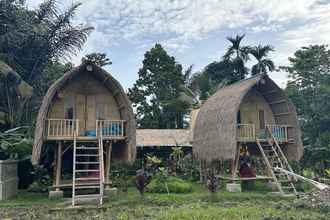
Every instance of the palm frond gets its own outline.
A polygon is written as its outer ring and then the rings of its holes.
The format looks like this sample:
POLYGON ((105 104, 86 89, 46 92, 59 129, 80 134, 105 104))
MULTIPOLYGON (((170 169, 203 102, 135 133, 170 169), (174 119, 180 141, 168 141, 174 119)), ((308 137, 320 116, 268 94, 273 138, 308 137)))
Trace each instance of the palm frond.
POLYGON ((50 54, 55 58, 61 58, 65 59, 77 54, 77 52, 81 50, 83 45, 87 40, 88 35, 89 35, 94 28, 90 27, 81 28, 79 27, 71 27, 70 29, 64 30, 58 33, 58 36, 52 40, 50 50, 50 54))
POLYGON ((44 20, 44 19, 48 19, 52 17, 58 13, 57 0, 45 0, 44 2, 40 4, 38 9, 36 11, 36 15, 38 22, 40 22, 44 20))

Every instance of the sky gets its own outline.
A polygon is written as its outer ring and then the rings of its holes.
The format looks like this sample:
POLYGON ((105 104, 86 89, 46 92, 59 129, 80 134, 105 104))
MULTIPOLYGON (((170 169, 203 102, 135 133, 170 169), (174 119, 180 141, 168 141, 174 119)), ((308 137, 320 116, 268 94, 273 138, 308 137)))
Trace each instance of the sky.
MULTIPOLYGON (((186 68, 193 64, 195 72, 202 69, 208 64, 214 61, 220 60, 229 44, 225 37, 240 34, 246 34, 243 45, 271 44, 276 50, 270 55, 276 66, 288 65, 288 57, 293 56, 294 52, 303 46, 314 44, 330 44, 330 0, 79 0, 82 4, 74 19, 75 23, 95 27, 82 51, 71 59, 78 66, 82 56, 89 53, 96 52, 106 53, 114 64, 105 68, 127 89, 133 85, 138 76, 137 72, 141 67, 145 52, 151 49, 155 43, 161 43, 168 53, 186 68)), ((288 79, 286 72, 274 72, 269 74, 282 88, 288 79)), ((78 0, 58 0, 59 7, 64 9, 78 0)), ((28 8, 35 8, 43 0, 27 0, 28 8)))

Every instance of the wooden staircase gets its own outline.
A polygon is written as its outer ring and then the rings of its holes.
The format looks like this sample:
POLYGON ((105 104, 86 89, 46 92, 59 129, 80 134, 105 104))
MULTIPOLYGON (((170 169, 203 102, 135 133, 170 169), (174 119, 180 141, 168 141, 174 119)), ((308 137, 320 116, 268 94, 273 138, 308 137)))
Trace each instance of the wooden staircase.
POLYGON ((100 206, 103 204, 104 177, 103 148, 103 140, 101 134, 98 139, 98 143, 90 141, 77 141, 77 136, 78 135, 74 134, 73 155, 73 172, 72 195, 72 206, 85 202, 93 201, 97 200, 100 206))
POLYGON ((275 168, 281 168, 293 172, 293 171, 276 139, 272 134, 271 131, 268 131, 270 138, 266 139, 256 139, 256 142, 261 153, 263 157, 270 174, 271 175, 278 190, 282 195, 297 195, 297 191, 293 183, 297 181, 296 177, 279 171, 275 168))

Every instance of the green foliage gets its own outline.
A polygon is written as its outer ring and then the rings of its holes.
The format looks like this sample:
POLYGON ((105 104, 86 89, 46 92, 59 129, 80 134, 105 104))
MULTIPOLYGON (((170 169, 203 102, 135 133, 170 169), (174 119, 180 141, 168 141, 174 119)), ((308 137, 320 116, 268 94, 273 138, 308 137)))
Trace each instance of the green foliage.
POLYGON ((192 191, 192 185, 188 182, 184 181, 184 180, 174 176, 167 176, 164 172, 160 172, 153 176, 153 177, 150 183, 147 187, 147 191, 149 192, 158 193, 187 193, 192 191))
POLYGON ((28 132, 28 128, 24 127, 16 127, 18 128, 11 129, 4 132, 0 132, 0 155, 1 159, 25 159, 31 155, 32 149, 32 145, 33 141, 31 137, 29 137, 28 132))
POLYGON ((313 45, 308 47, 304 47, 295 52, 294 57, 289 57, 290 65, 282 68, 289 73, 290 80, 287 85, 286 91, 288 95, 294 103, 297 109, 300 119, 302 125, 305 149, 302 163, 306 166, 313 167, 316 172, 320 175, 324 175, 324 169, 330 167, 330 115, 329 117, 330 106, 330 51, 326 45, 313 45))
POLYGON ((226 85, 234 83, 247 77, 250 72, 245 63, 250 60, 250 54, 254 57, 257 63, 252 66, 251 74, 254 75, 264 73, 275 70, 275 66, 272 60, 268 58, 268 53, 274 50, 272 46, 268 45, 264 46, 260 45, 252 47, 250 46, 243 46, 242 42, 245 36, 244 34, 242 35, 237 35, 234 37, 227 37, 227 40, 231 43, 221 60, 212 62, 206 66, 203 70, 192 75, 189 87, 196 95, 197 93, 200 100, 205 100, 219 89, 226 85))
POLYGON ((51 187, 52 181, 48 171, 45 167, 41 166, 36 166, 35 168, 34 166, 34 170, 32 173, 34 181, 33 182, 28 188, 28 191, 32 192, 41 193, 48 192, 50 185, 51 187))
POLYGON ((73 4, 67 10, 62 10, 57 0, 44 0, 37 9, 31 10, 25 5, 25 1, 15 0, 0 1, 0 59, 9 65, 21 78, 20 82, 24 82, 33 87, 34 91, 32 98, 28 100, 22 99, 17 99, 14 93, 17 84, 13 82, 8 82, 6 87, 1 84, 0 111, 10 116, 6 120, 6 129, 27 124, 31 125, 34 121, 38 107, 45 92, 51 82, 53 82, 55 76, 62 75, 67 68, 60 63, 78 52, 86 41, 89 34, 93 28, 80 25, 76 25, 72 20, 80 4, 73 4), (1 90, 6 89, 7 93, 1 90))
POLYGON ((138 73, 139 78, 134 85, 129 91, 128 94, 136 110, 136 117, 138 126, 142 128, 183 128, 185 125, 184 118, 187 113, 190 106, 190 102, 182 98, 180 98, 185 90, 184 81, 184 76, 181 65, 177 63, 174 57, 168 55, 164 49, 160 44, 156 44, 151 50, 145 53, 142 67, 138 73))
POLYGON ((105 53, 90 53, 92 54, 88 54, 83 57, 81 61, 84 63, 84 62, 88 62, 93 63, 101 67, 112 64, 111 60, 107 56, 105 53))
POLYGON ((254 56, 254 57, 257 61, 257 63, 256 64, 252 66, 252 70, 251 71, 252 75, 260 74, 264 74, 268 72, 269 71, 273 71, 275 70, 275 66, 272 60, 268 58, 268 53, 274 51, 273 47, 269 45, 263 46, 259 44, 260 45, 250 48, 250 49, 249 53, 254 56))
POLYGON ((19 125, 22 119, 23 114, 23 110, 26 106, 26 103, 32 95, 33 91, 32 87, 23 80, 22 80, 21 76, 5 63, 0 60, 0 130, 9 129, 7 128, 12 128, 19 125))

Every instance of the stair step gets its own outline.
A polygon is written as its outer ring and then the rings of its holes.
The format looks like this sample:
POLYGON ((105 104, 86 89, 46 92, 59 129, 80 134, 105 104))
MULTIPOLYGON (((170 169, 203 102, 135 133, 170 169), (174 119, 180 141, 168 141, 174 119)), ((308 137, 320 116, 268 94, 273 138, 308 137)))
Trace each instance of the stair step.
POLYGON ((100 155, 96 154, 76 154, 76 157, 97 157, 100 155))
POLYGON ((100 187, 100 185, 87 185, 83 186, 75 186, 75 189, 99 189, 100 187))
POLYGON ((75 195, 75 199, 84 198, 88 198, 86 199, 91 198, 98 198, 102 196, 99 194, 86 194, 84 195, 75 195))
POLYGON ((99 172, 99 169, 88 169, 84 170, 74 170, 78 173, 83 172, 99 172))
POLYGON ((100 181, 93 181, 93 182, 79 183, 75 183, 75 186, 86 186, 99 185, 100 183, 100 181))
POLYGON ((282 186, 282 189, 293 189, 293 187, 291 186, 282 186))
POLYGON ((75 178, 76 181, 93 180, 100 180, 100 178, 98 177, 81 177, 79 178, 75 178))
POLYGON ((83 161, 85 162, 77 161, 76 160, 76 164, 91 164, 89 165, 94 164, 99 164, 99 161, 87 162, 83 161))
POLYGON ((76 147, 77 150, 97 150, 100 148, 96 147, 76 147))

